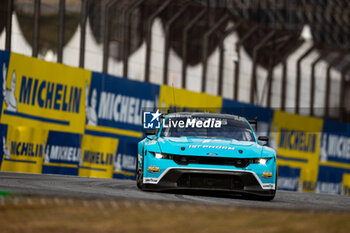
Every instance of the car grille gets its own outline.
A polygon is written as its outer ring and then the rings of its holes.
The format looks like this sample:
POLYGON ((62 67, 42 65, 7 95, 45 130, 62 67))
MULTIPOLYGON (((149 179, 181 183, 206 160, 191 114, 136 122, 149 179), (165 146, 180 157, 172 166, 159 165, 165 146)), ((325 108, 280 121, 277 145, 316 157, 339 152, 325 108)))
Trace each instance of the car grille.
POLYGON ((216 174, 196 173, 183 173, 177 181, 177 186, 181 188, 211 188, 215 189, 236 190, 240 190, 244 189, 244 186, 239 176, 228 175, 222 174, 216 174))
POLYGON ((173 155, 173 161, 177 163, 179 165, 198 164, 215 165, 219 165, 234 166, 238 168, 244 168, 248 166, 252 161, 253 163, 252 159, 242 158, 233 158, 217 157, 197 156, 189 156, 177 155, 173 155))

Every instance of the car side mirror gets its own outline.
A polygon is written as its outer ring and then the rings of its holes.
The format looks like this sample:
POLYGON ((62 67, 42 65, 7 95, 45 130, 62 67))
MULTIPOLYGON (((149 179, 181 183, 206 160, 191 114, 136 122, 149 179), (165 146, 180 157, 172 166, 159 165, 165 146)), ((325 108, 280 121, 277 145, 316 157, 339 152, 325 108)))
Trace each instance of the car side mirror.
POLYGON ((258 141, 263 141, 267 143, 264 145, 267 145, 269 141, 269 137, 267 136, 259 136, 258 139, 258 141))

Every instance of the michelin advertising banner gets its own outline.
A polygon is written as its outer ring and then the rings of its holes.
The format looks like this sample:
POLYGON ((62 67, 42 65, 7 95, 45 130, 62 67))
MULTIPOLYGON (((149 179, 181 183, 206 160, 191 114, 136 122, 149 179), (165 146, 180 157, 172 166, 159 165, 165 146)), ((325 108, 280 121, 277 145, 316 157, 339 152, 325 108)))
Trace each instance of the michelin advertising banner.
POLYGON ((67 143, 71 134, 77 135, 81 136, 84 131, 85 119, 84 99, 85 91, 84 86, 90 82, 91 72, 86 70, 71 67, 60 64, 49 63, 39 59, 36 59, 13 53, 1 52, 0 54, 2 65, 2 85, 1 117, 0 121, 1 125, 2 146, 1 157, 1 171, 9 171, 39 173, 47 172, 48 167, 60 164, 63 158, 72 161, 74 156, 71 150, 62 148, 62 144, 67 143), (62 135, 56 137, 59 131, 62 135))
POLYGON ((3 94, 4 102, 1 113, 1 124, 30 126, 52 130, 62 130, 66 132, 70 132, 79 133, 83 132, 85 115, 84 104, 84 99, 85 91, 84 86, 90 82, 91 72, 86 70, 71 67, 59 64, 49 63, 42 60, 12 53, 8 67, 3 70, 4 75, 7 68, 6 77, 3 77, 3 94))
POLYGON ((58 64, 46 62, 42 60, 11 53, 0 51, 2 95, 0 101, 1 111, 0 120, 1 128, 0 132, 1 136, 0 171, 74 175, 93 177, 135 179, 136 154, 137 142, 143 138, 141 123, 141 114, 142 108, 156 108, 158 103, 160 87, 156 85, 133 81, 58 64))
POLYGON ((350 185, 350 125, 342 123, 325 120, 323 126, 323 128, 320 145, 320 153, 319 172, 317 182, 317 192, 321 193, 338 194, 345 194, 349 195, 350 185))
POLYGON ((278 173, 278 185, 279 189, 306 191, 307 192, 315 192, 319 165, 319 156, 320 138, 323 124, 323 120, 316 118, 303 116, 277 111, 275 111, 270 134, 271 146, 275 148, 277 152, 277 163, 279 168, 278 173))
POLYGON ((82 164, 79 170, 79 175, 84 176, 88 176, 110 178, 134 178, 135 174, 137 151, 137 144, 144 136, 142 129, 142 109, 147 108, 155 109, 158 105, 159 93, 159 86, 154 84, 146 83, 119 78, 105 74, 92 72, 90 87, 86 85, 86 103, 85 101, 86 114, 85 129, 82 144, 82 164))

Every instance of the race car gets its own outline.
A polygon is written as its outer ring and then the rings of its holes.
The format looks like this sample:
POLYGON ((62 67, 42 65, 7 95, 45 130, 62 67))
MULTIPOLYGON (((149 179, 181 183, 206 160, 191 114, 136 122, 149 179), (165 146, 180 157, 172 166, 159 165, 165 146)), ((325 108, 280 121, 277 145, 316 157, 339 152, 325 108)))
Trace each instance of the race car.
POLYGON ((257 197, 262 200, 271 200, 275 197, 276 189, 276 152, 271 148, 265 145, 268 141, 268 137, 264 136, 257 138, 249 121, 243 117, 227 114, 205 113, 193 113, 183 112, 181 113, 172 113, 162 116, 162 120, 159 128, 155 130, 146 130, 146 137, 138 143, 138 157, 136 166, 137 180, 137 187, 142 190, 164 191, 179 190, 195 190, 239 193, 257 197))

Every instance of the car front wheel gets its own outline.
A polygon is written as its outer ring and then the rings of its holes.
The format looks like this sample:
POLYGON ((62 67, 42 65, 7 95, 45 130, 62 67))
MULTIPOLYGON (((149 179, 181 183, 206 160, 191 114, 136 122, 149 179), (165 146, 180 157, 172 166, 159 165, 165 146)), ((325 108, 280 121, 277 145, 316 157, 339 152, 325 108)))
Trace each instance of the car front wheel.
POLYGON ((137 161, 136 170, 137 176, 136 174, 137 187, 141 190, 143 190, 144 186, 143 181, 143 169, 141 169, 139 168, 139 164, 137 161))

